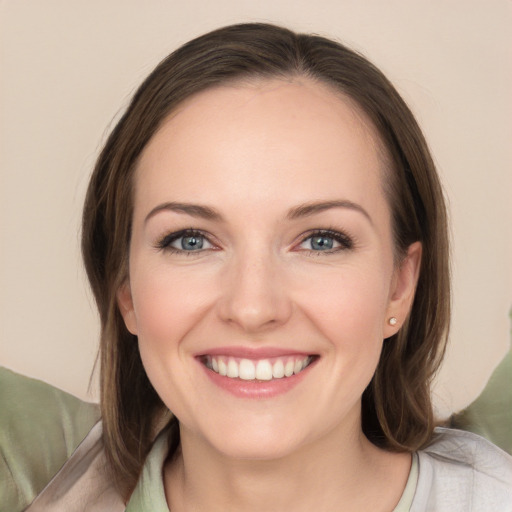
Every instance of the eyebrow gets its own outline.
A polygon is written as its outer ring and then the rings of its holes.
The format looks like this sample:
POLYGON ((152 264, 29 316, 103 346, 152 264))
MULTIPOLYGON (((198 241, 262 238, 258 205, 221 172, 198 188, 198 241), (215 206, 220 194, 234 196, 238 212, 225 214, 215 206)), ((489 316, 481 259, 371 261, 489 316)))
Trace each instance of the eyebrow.
MULTIPOLYGON (((333 208, 345 208, 354 210, 360 213, 373 225, 373 221, 368 213, 363 207, 358 204, 348 200, 333 200, 329 201, 306 203, 299 205, 289 210, 286 216, 287 219, 293 220, 314 215, 333 208)), ((167 202, 153 208, 146 217, 144 222, 147 223, 151 217, 162 211, 169 211, 186 214, 195 217, 215 221, 223 221, 224 219, 220 213, 213 208, 207 206, 188 203, 174 202, 167 202)))
POLYGON ((313 215, 334 208, 345 208, 354 210, 360 213, 373 225, 373 220, 365 209, 358 204, 348 200, 333 200, 329 201, 312 203, 306 203, 293 208, 287 213, 287 218, 292 220, 313 215))
POLYGON ((207 220, 220 221, 224 220, 219 212, 212 208, 206 206, 186 203, 174 202, 167 202, 153 208, 146 217, 144 222, 147 223, 151 217, 162 211, 170 211, 187 214, 193 217, 202 218, 207 220))

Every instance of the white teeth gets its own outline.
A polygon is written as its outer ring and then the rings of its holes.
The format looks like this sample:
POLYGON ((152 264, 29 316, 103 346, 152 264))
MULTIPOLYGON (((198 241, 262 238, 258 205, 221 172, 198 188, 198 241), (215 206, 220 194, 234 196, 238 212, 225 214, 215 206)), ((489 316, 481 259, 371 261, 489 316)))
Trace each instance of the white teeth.
POLYGON ((284 377, 285 373, 284 365, 282 361, 281 360, 277 360, 274 364, 272 368, 272 374, 274 378, 280 378, 284 377))
POLYGON ((208 368, 222 376, 226 376, 230 378, 238 378, 248 381, 255 380, 268 381, 274 379, 279 379, 292 376, 299 373, 311 363, 311 357, 305 357, 299 360, 295 357, 275 358, 255 361, 248 359, 242 359, 238 360, 232 357, 228 358, 224 356, 205 356, 204 363, 208 368))
POLYGON ((269 361, 267 360, 261 360, 257 362, 256 371, 256 379, 261 380, 271 380, 272 378, 272 367, 269 361))
MULTIPOLYGON (((218 363, 218 369, 219 367, 218 373, 222 376, 227 376, 227 366, 223 360, 219 358, 218 363)), ((213 364, 212 365, 213 367, 213 364)))
POLYGON ((241 359, 239 367, 239 375, 240 379, 247 380, 254 380, 256 377, 256 370, 253 362, 247 359, 241 359))
POLYGON ((231 358, 228 362, 227 369, 227 376, 231 378, 238 378, 239 376, 239 368, 237 362, 232 359, 231 358))

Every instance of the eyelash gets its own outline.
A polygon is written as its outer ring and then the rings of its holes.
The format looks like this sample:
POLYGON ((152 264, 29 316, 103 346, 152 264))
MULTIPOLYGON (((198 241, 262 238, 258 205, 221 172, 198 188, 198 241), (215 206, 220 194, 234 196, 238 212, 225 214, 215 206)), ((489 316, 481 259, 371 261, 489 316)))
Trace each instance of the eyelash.
POLYGON ((200 252, 202 251, 186 251, 182 249, 178 249, 171 246, 172 243, 179 239, 183 237, 201 237, 208 241, 210 244, 214 245, 209 240, 207 235, 203 232, 199 230, 193 229, 186 229, 176 232, 170 233, 166 235, 156 243, 155 247, 160 250, 174 254, 180 254, 191 255, 191 254, 200 252))
MULTIPOLYGON (((324 250, 302 249, 310 253, 314 253, 315 255, 330 254, 346 250, 354 249, 354 242, 352 238, 346 234, 332 229, 318 229, 301 235, 300 242, 295 246, 300 246, 308 240, 318 237, 330 238, 341 245, 340 247, 324 250)), ((156 249, 174 254, 183 254, 188 256, 211 249, 209 248, 196 251, 188 251, 172 247, 171 244, 183 237, 201 237, 214 247, 216 246, 209 239, 207 234, 199 230, 193 229, 185 229, 177 232, 169 233, 159 240, 155 245, 156 249)))
POLYGON ((352 238, 346 234, 333 229, 320 229, 304 234, 308 236, 301 235, 301 240, 300 245, 307 241, 316 237, 321 237, 330 238, 341 245, 339 247, 321 251, 321 250, 306 249, 309 253, 313 253, 317 255, 335 253, 340 251, 349 250, 354 248, 354 242, 352 238))

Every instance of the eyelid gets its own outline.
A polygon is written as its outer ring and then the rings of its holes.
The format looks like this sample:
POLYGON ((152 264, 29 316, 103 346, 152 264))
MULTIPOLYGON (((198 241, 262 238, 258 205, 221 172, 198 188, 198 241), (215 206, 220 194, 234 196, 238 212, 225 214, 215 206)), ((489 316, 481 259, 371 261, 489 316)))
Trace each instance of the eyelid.
POLYGON ((308 240, 316 236, 323 236, 334 239, 341 246, 323 251, 316 251, 312 249, 303 249, 301 250, 319 254, 327 254, 345 250, 349 250, 354 248, 354 238, 343 232, 336 229, 314 229, 300 235, 298 243, 296 247, 301 245, 308 240))
POLYGON ((180 230, 171 232, 158 239, 154 246, 157 250, 183 254, 189 254, 198 253, 217 248, 217 246, 211 239, 212 237, 207 233, 201 230, 192 228, 187 228, 180 230), (187 236, 200 236, 206 240, 212 247, 209 247, 195 251, 188 251, 174 247, 171 244, 177 240, 187 236))
MULTIPOLYGON (((206 251, 219 249, 219 244, 212 240, 212 235, 199 229, 191 228, 188 228, 168 233, 157 240, 154 247, 158 250, 190 255, 195 253, 196 254, 206 251), (213 247, 209 247, 195 251, 187 251, 183 249, 172 247, 172 243, 181 238, 188 236, 201 236, 213 247)), ((327 254, 345 250, 353 249, 355 244, 354 238, 345 232, 336 229, 326 228, 322 229, 313 229, 301 234, 293 245, 294 249, 319 254, 327 254), (334 239, 341 246, 323 251, 309 249, 301 249, 300 246, 308 240, 316 236, 323 236, 334 239)))

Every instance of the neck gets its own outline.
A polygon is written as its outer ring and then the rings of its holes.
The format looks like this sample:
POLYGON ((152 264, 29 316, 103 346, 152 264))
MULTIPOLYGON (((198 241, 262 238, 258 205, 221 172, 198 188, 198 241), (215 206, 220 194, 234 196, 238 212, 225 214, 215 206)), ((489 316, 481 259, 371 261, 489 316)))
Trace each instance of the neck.
POLYGON ((369 442, 358 427, 342 432, 333 432, 280 458, 268 460, 248 460, 232 458, 220 453, 205 440, 181 427, 181 447, 172 459, 167 462, 164 471, 164 485, 170 510, 177 512, 190 510, 214 512, 229 510, 237 510, 243 512, 279 511, 292 509, 298 512, 315 510, 325 512, 343 509, 354 511, 362 510, 391 511, 399 500, 407 480, 411 459, 409 454, 393 454, 379 449, 369 442))

